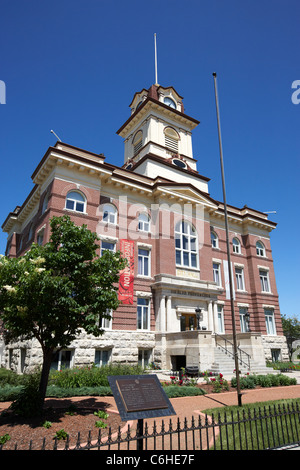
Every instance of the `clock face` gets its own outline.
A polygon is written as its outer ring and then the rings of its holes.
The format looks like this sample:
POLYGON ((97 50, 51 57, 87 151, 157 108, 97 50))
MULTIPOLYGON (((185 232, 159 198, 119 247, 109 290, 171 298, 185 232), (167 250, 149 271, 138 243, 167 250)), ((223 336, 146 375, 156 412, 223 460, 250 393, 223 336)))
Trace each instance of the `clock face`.
POLYGON ((165 98, 164 99, 164 103, 169 106, 175 109, 176 109, 176 105, 174 101, 171 98, 167 97, 165 98))

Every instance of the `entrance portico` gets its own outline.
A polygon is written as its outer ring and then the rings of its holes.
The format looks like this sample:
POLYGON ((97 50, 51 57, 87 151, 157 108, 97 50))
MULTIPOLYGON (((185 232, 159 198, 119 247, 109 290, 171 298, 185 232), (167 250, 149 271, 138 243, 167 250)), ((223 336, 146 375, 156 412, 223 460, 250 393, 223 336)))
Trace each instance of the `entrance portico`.
POLYGON ((163 369, 173 369, 180 365, 195 365, 204 370, 210 367, 213 362, 215 341, 212 334, 218 330, 218 296, 219 290, 213 282, 203 281, 162 274, 155 276, 155 281, 152 285, 155 299, 156 323, 156 341, 155 356, 163 369))

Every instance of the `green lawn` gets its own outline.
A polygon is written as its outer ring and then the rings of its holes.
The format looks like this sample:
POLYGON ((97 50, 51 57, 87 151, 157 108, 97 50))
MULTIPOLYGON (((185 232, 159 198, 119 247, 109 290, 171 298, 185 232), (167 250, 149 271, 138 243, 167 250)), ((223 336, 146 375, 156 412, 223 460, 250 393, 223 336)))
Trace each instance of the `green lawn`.
POLYGON ((264 402, 249 404, 241 406, 235 406, 220 408, 213 408, 202 411, 212 417, 214 423, 218 425, 214 430, 214 445, 210 448, 213 450, 261 450, 267 448, 272 448, 295 443, 300 441, 300 399, 294 399, 264 402))

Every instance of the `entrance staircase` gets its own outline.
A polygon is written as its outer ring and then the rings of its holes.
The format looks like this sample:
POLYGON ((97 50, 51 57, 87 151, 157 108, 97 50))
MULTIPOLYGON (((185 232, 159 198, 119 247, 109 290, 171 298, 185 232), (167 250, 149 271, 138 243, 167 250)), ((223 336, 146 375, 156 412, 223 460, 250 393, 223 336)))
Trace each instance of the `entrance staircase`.
MULTIPOLYGON (((235 373, 235 360, 233 352, 233 345, 229 340, 222 341, 225 338, 219 337, 221 340, 216 339, 216 345, 214 353, 214 362, 210 370, 215 373, 221 373, 225 376, 233 376, 235 373)), ((247 373, 259 375, 259 374, 264 375, 273 372, 273 369, 268 368, 265 364, 258 363, 253 360, 249 354, 242 350, 243 349, 238 348, 238 360, 239 368, 241 375, 247 374, 247 373)))

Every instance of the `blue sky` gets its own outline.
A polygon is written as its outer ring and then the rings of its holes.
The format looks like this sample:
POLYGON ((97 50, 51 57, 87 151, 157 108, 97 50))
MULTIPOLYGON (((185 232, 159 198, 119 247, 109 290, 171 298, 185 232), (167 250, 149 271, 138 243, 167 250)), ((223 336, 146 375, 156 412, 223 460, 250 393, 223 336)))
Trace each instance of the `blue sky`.
MULTIPOLYGON (((155 82, 153 33, 157 33, 158 63, 158 82, 165 87, 171 85, 184 97, 185 113, 199 120, 200 124, 193 134, 194 157, 198 159, 198 172, 211 178, 209 189, 212 197, 222 200, 218 137, 212 72, 217 73, 228 205, 251 207, 263 211, 277 211, 269 217, 279 225, 271 237, 276 276, 282 313, 291 316, 299 315, 299 251, 298 247, 299 219, 297 212, 299 201, 299 128, 300 106, 292 103, 292 83, 300 78, 299 44, 300 36, 299 28, 300 4, 298 0, 230 0, 190 1, 168 0, 153 1, 53 0, 1 0, 0 79, 6 84, 6 104, 0 106, 1 201, 0 216, 1 225, 9 212, 22 203, 32 188, 31 175, 49 146, 56 143, 52 128, 64 142, 98 153, 104 153, 108 162, 123 165, 123 140, 115 133, 129 116, 129 104, 135 92, 151 86, 155 82)), ((0 254, 5 252, 6 234, 0 233, 0 254)))

